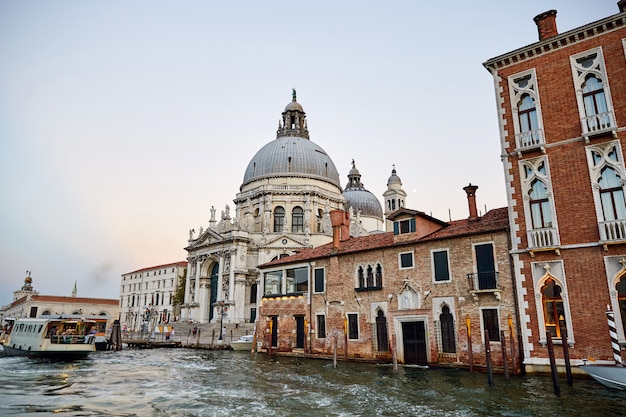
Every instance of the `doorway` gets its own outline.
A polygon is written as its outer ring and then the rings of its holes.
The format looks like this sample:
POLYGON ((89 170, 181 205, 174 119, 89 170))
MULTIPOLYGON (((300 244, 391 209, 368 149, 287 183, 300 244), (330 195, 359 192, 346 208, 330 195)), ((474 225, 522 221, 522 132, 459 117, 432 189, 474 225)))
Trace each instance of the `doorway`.
POLYGON ((424 321, 402 322, 404 357, 404 364, 428 365, 426 346, 426 335, 424 321))
POLYGON ((295 316, 296 326, 296 348, 304 348, 304 337, 305 333, 304 328, 304 316, 295 316))

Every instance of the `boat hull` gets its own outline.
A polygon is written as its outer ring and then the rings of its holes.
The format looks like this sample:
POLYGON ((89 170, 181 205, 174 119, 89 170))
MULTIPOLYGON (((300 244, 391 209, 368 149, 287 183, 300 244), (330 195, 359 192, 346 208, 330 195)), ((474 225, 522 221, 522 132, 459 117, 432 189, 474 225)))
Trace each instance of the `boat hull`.
POLYGON ((232 341, 230 345, 233 350, 238 351, 251 351, 253 343, 251 342, 232 341))
POLYGON ((86 358, 94 349, 84 350, 53 350, 37 351, 20 349, 5 345, 3 347, 5 356, 21 356, 31 358, 51 359, 58 360, 70 360, 86 358))
POLYGON ((626 390, 626 367, 597 365, 584 365, 579 367, 581 368, 597 381, 610 388, 621 390, 626 390))

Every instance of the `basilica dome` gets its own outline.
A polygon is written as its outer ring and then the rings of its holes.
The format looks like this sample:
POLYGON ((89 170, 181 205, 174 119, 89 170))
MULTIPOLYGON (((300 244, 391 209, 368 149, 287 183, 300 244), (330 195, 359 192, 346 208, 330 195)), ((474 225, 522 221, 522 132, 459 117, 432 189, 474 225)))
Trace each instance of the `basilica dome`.
POLYGON ((352 168, 348 175, 349 181, 344 190, 343 195, 346 201, 346 208, 348 209, 353 208, 356 215, 356 211, 360 210, 362 216, 369 216, 381 219, 383 218, 383 212, 381 204, 374 194, 367 190, 360 181, 361 175, 355 165, 355 161, 352 161, 352 168))
POLYGON ((254 181, 261 179, 281 177, 300 177, 323 180, 340 188, 339 174, 332 160, 322 148, 309 139, 306 117, 302 107, 296 100, 295 92, 294 90, 291 102, 286 106, 277 130, 277 138, 260 149, 247 166, 241 188, 254 181))

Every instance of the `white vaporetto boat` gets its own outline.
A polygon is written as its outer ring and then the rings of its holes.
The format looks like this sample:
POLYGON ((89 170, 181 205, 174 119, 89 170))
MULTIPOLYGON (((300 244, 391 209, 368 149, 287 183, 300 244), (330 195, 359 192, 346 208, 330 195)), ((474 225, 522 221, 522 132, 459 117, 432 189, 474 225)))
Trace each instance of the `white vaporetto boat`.
POLYGON ((230 345, 233 350, 240 351, 245 351, 243 350, 251 351, 254 341, 254 335, 243 335, 245 336, 241 336, 238 340, 234 341, 231 342, 230 345))
POLYGON ((21 318, 16 319, 6 339, 3 343, 4 355, 9 356, 25 356, 33 358, 62 359, 74 359, 83 358, 95 350, 94 337, 90 332, 96 323, 85 319, 43 318, 21 318))

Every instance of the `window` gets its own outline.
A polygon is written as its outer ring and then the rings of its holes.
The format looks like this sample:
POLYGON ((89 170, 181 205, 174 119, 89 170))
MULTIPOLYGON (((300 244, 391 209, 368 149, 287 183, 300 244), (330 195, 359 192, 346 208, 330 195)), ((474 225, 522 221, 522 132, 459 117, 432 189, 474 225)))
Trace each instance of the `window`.
POLYGON ((480 290, 493 289, 497 289, 497 273, 495 270, 495 265, 493 249, 493 243, 487 243, 485 244, 479 244, 474 246, 475 250, 477 270, 478 288, 480 290))
POLYGON ((362 266, 359 266, 357 273, 358 275, 358 287, 361 288, 365 288, 365 282, 364 271, 362 266))
POLYGON ((257 284, 252 284, 250 288, 250 292, 249 303, 254 304, 257 302, 257 296, 258 288, 257 284))
POLYGON ((326 338, 326 324, 325 315, 320 314, 316 316, 317 320, 317 338, 321 339, 326 338))
POLYGON ((300 207, 295 207, 292 212, 292 232, 295 233, 303 233, 304 231, 304 216, 303 209, 300 207))
POLYGON ((379 264, 377 264, 376 270, 375 285, 376 287, 381 288, 382 288, 382 266, 379 264))
POLYGON ((601 47, 569 57, 577 95, 577 101, 583 134, 587 139, 586 135, 604 131, 608 129, 615 129, 616 125, 614 119, 612 102, 608 84, 603 56, 601 47))
POLYGON ((386 318, 382 310, 378 310, 376 321, 377 350, 380 352, 388 352, 389 350, 387 322, 386 318))
POLYGON ((285 211, 283 207, 279 206, 275 208, 274 213, 274 232, 281 232, 283 231, 285 215, 285 211))
POLYGON ((520 162, 520 170, 522 174, 521 182, 522 192, 528 197, 523 199, 528 243, 529 248, 553 247, 559 244, 559 239, 554 208, 554 203, 547 161, 545 157, 537 158, 526 160, 520 162))
POLYGON ((547 188, 543 182, 537 179, 535 179, 531 184, 531 188, 529 194, 530 200, 529 200, 532 222, 532 228, 534 229, 547 228, 552 227, 552 217, 550 205, 548 197, 547 188))
POLYGON ((371 265, 367 265, 366 267, 360 266, 357 269, 357 287, 354 289, 358 291, 377 289, 382 289, 382 267, 380 263, 377 263, 375 267, 371 265))
POLYGON ((299 268, 287 269, 286 273, 287 283, 287 293, 293 293, 308 292, 308 267, 301 267, 299 268))
POLYGON ((325 290, 325 270, 322 268, 318 268, 314 269, 314 292, 317 293, 323 293, 325 290))
POLYGON ((449 281, 450 279, 448 258, 448 254, 447 250, 442 250, 438 251, 432 251, 433 273, 435 282, 449 281))
POLYGON ((524 149, 535 148, 544 144, 544 139, 539 102, 539 94, 536 82, 536 77, 534 69, 532 69, 509 77, 510 102, 512 103, 512 111, 514 115, 514 124, 516 143, 517 150, 524 149))
MULTIPOLYGON (((440 315, 439 318, 441 329, 441 343, 443 353, 456 353, 454 319, 452 315, 448 306, 444 306, 440 315)), ((491 332, 490 337, 491 339, 491 332)))
POLYGON ((626 219, 626 205, 624 197, 624 192, 622 186, 620 177, 613 168, 607 166, 601 171, 601 175, 598 182, 600 186, 600 198, 602 206, 603 216, 603 221, 608 221, 620 219, 626 219))
POLYGON ((552 337, 558 338, 562 338, 562 332, 566 331, 565 314, 563 299, 561 295, 561 287, 551 278, 547 278, 541 290, 542 302, 546 331, 550 333, 552 337))
POLYGON ((272 271, 274 272, 269 272, 265 274, 265 281, 264 286, 265 284, 264 293, 266 295, 273 295, 282 293, 282 271, 272 271))
POLYGON ((403 253, 399 254, 400 269, 405 269, 414 267, 413 266, 413 253, 411 252, 406 252, 408 253, 403 253))
POLYGON ((349 313, 348 315, 347 313, 348 323, 348 339, 353 340, 357 339, 359 338, 358 315, 359 314, 353 313, 349 313))
POLYGON ((416 228, 415 217, 410 219, 401 220, 394 222, 394 235, 409 233, 415 232, 416 228))
POLYGON ((367 270, 367 279, 366 284, 367 282, 367 287, 373 287, 374 285, 374 280, 373 269, 371 265, 368 265, 367 270))
POLYGON ((498 309, 482 309, 483 329, 488 332, 490 341, 500 341, 500 331, 498 313, 498 309))

